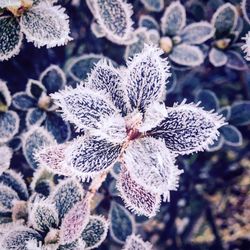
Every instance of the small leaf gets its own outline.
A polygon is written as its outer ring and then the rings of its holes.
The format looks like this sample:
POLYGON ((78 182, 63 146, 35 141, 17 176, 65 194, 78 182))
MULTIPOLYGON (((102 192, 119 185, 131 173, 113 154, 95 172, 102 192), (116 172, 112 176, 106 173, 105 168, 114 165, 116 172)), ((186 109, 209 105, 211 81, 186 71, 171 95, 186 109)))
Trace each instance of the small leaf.
POLYGON ((25 93, 27 92, 19 92, 14 94, 12 99, 12 103, 15 108, 19 110, 26 111, 31 108, 34 108, 37 104, 37 100, 30 96, 25 93))
POLYGON ((16 112, 12 111, 8 111, 3 113, 1 111, 0 114, 0 144, 3 143, 4 143, 12 139, 19 129, 19 125, 20 121, 19 117, 16 112))
POLYGON ((142 4, 144 5, 147 10, 152 11, 159 12, 163 10, 164 6, 164 0, 141 0, 142 4))
POLYGON ((64 13, 65 9, 60 6, 51 6, 51 4, 46 3, 42 3, 36 6, 35 6, 21 16, 20 23, 22 32, 26 35, 26 37, 29 42, 33 42, 36 47, 46 46, 48 48, 68 44, 66 43, 72 39, 69 36, 69 27, 68 16, 64 13))
POLYGON ((160 206, 161 198, 159 197, 161 196, 156 193, 147 191, 144 187, 140 185, 133 180, 128 172, 125 167, 123 167, 121 172, 119 175, 117 182, 117 189, 119 190, 121 198, 122 198, 126 206, 129 209, 139 215, 144 215, 150 217, 154 216, 158 210, 160 206))
POLYGON ((232 105, 231 110, 231 112, 230 123, 236 126, 245 126, 250 124, 250 101, 240 101, 242 102, 238 102, 232 105))
POLYGON ((61 244, 67 244, 72 242, 76 240, 80 237, 82 232, 87 225, 89 220, 90 212, 90 208, 89 199, 85 198, 74 205, 65 215, 62 221, 61 227, 60 230, 60 240, 61 244))
POLYGON ((45 111, 39 108, 33 108, 29 109, 26 115, 25 120, 27 128, 31 128, 30 127, 35 125, 38 126, 42 124, 46 118, 46 114, 45 111))
POLYGON ((30 96, 38 100, 40 96, 44 93, 42 92, 46 92, 46 90, 44 86, 42 85, 40 81, 32 80, 34 79, 29 79, 27 84, 26 87, 26 93, 30 96))
POLYGON ((5 209, 7 210, 11 210, 13 206, 13 201, 15 200, 19 200, 18 194, 12 188, 7 186, 2 183, 0 183, 0 207, 5 209))
POLYGON ((221 149, 224 143, 224 138, 221 133, 218 137, 212 144, 208 145, 207 151, 212 152, 217 151, 221 149))
POLYGON ((10 162, 12 157, 13 152, 12 151, 8 146, 4 145, 0 145, 0 183, 1 181, 2 173, 7 170, 10 166, 10 162))
POLYGON ((146 15, 142 14, 143 15, 140 15, 138 24, 140 28, 141 27, 144 27, 148 29, 149 30, 153 29, 158 30, 160 29, 159 26, 158 22, 151 16, 150 15, 146 15))
POLYGON ((163 35, 167 35, 172 36, 176 35, 183 29, 186 24, 186 12, 184 6, 178 1, 174 1, 176 2, 172 2, 166 9, 161 20, 161 28, 163 35))
POLYGON ((18 21, 13 17, 7 16, 4 16, 0 17, 0 61, 2 61, 7 60, 16 55, 19 53, 22 42, 23 36, 18 21))
POLYGON ((144 242, 140 237, 135 235, 130 235, 132 236, 127 237, 125 244, 122 250, 152 250, 153 248, 152 244, 148 242, 144 242))
POLYGON ((193 67, 198 66, 203 63, 204 59, 204 55, 203 53, 198 47, 186 44, 181 44, 174 47, 172 52, 169 54, 169 58, 174 62, 177 64, 183 65, 185 66, 189 66, 193 67))
POLYGON ((200 101, 202 105, 203 108, 208 111, 212 110, 217 111, 219 108, 219 101, 217 97, 213 91, 207 90, 200 90, 196 96, 196 100, 197 102, 200 101))
POLYGON ((37 150, 37 149, 53 143, 53 138, 44 128, 34 127, 33 127, 25 134, 24 135, 22 141, 22 147, 23 153, 25 157, 31 168, 36 169, 38 166, 37 162, 36 162, 34 154, 37 150))
POLYGON ((223 115, 225 119, 225 121, 228 121, 230 119, 231 115, 231 108, 230 106, 226 106, 221 108, 217 111, 219 115, 223 115))
POLYGON ((248 68, 248 67, 245 61, 240 54, 235 51, 227 51, 227 55, 228 59, 226 65, 227 67, 237 70, 244 71, 242 70, 247 70, 248 68))
POLYGON ((105 36, 105 32, 103 31, 101 27, 97 22, 93 21, 91 24, 91 29, 92 33, 97 37, 95 38, 101 38, 105 36))
POLYGON ((213 15, 211 22, 214 27, 215 27, 216 31, 216 36, 219 37, 224 37, 230 33, 234 30, 237 24, 238 16, 237 11, 235 6, 234 6, 230 3, 226 3, 219 7, 213 15))
POLYGON ((209 60, 215 67, 219 67, 225 65, 227 63, 228 59, 227 55, 222 51, 215 48, 212 48, 209 53, 209 60))
POLYGON ((111 208, 109 213, 110 229, 110 233, 112 238, 117 242, 121 244, 123 244, 128 236, 134 233, 135 229, 135 223, 134 219, 126 209, 117 203, 116 202, 112 202, 111 204, 111 208))
POLYGON ((242 0, 241 6, 243 15, 245 20, 246 20, 249 25, 250 23, 250 2, 247 0, 242 0))
POLYGON ((0 78, 0 112, 5 112, 11 104, 11 98, 12 98, 7 86, 7 83, 3 81, 0 78))
POLYGON ((107 221, 102 216, 94 215, 95 216, 90 216, 89 221, 87 225, 81 234, 81 238, 86 244, 86 248, 84 249, 91 249, 98 248, 102 243, 105 239, 107 235, 108 231, 108 227, 109 225, 107 221))
POLYGON ((232 146, 241 146, 243 142, 243 140, 241 132, 234 126, 230 125, 227 125, 220 128, 220 131, 224 138, 225 144, 232 146))
POLYGON ((183 43, 192 44, 199 44, 203 43, 209 39, 214 35, 215 30, 213 26, 209 23, 205 21, 200 21, 202 22, 193 23, 185 27, 181 32, 181 38, 183 43))

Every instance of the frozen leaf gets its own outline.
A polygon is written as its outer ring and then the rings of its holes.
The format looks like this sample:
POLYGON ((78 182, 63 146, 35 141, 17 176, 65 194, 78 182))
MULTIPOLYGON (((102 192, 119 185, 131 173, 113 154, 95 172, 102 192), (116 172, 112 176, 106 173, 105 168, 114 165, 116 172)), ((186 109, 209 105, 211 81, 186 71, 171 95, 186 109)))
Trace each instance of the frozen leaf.
POLYGON ((244 40, 245 40, 245 44, 241 45, 243 46, 241 47, 245 54, 246 54, 245 57, 247 61, 250 61, 250 32, 248 32, 245 37, 241 38, 244 40))
POLYGON ((219 108, 219 101, 217 97, 213 91, 207 90, 204 89, 204 90, 199 91, 196 96, 196 97, 197 102, 200 101, 203 108, 208 111, 212 110, 217 111, 219 108))
POLYGON ((1 247, 5 250, 5 249, 12 250, 20 250, 20 249, 24 250, 28 250, 26 243, 31 240, 33 240, 37 241, 37 243, 42 240, 42 238, 40 234, 39 234, 34 230, 30 228, 23 226, 20 226, 16 227, 5 234, 1 242, 1 247))
POLYGON ((213 142, 213 144, 208 145, 207 151, 212 152, 216 151, 221 149, 224 143, 224 139, 222 135, 220 134, 217 139, 213 142))
POLYGON ((226 64, 228 59, 227 55, 222 51, 215 48, 212 48, 209 53, 209 60, 211 63, 212 64, 216 67, 218 67, 222 66, 226 64))
POLYGON ((5 82, 0 79, 0 112, 4 112, 7 111, 7 110, 11 103, 11 95, 8 89, 6 82, 5 82))
POLYGON ((80 237, 82 232, 87 225, 89 220, 90 212, 90 208, 89 199, 85 198, 74 205, 65 215, 62 221, 61 227, 60 230, 60 241, 63 245, 64 244, 70 243, 76 240, 80 237))
POLYGON ((244 18, 247 22, 249 25, 250 23, 250 4, 249 0, 242 0, 242 1, 241 5, 244 18))
POLYGON ((13 152, 12 151, 8 146, 4 145, 0 145, 0 183, 1 181, 2 173, 9 168, 11 159, 12 157, 13 152))
MULTIPOLYGON (((55 249, 59 250, 83 250, 87 249, 85 247, 85 243, 80 239, 79 239, 75 241, 74 242, 58 246, 60 247, 55 249)), ((49 248, 48 250, 50 250, 49 248)))
POLYGON ((109 225, 106 219, 105 220, 102 216, 94 215, 95 216, 90 216, 89 221, 87 225, 81 234, 81 238, 86 244, 84 245, 86 245, 85 249, 93 249, 99 247, 105 239, 107 235, 108 231, 108 227, 109 225))
POLYGON ((163 10, 164 6, 164 0, 141 0, 142 4, 144 5, 147 10, 152 11, 159 12, 163 10))
POLYGON ((91 24, 91 30, 94 35, 98 38, 101 38, 105 36, 105 32, 103 31, 101 27, 97 22, 93 21, 91 24))
POLYGON ((114 114, 119 112, 114 105, 104 93, 100 92, 94 90, 89 88, 85 88, 79 85, 76 89, 68 88, 64 90, 51 95, 54 100, 58 106, 62 108, 62 111, 64 119, 69 121, 73 123, 80 129, 84 129, 97 128, 98 124, 99 123, 106 118, 114 114))
POLYGON ((0 144, 3 143, 4 143, 12 139, 17 132, 18 132, 20 120, 19 117, 16 112, 12 111, 9 111, 5 112, 0 112, 0 144))
POLYGON ((172 36, 176 35, 183 29, 186 24, 186 12, 184 6, 178 1, 174 1, 176 2, 173 2, 167 7, 161 20, 161 28, 163 35, 167 35, 172 36))
POLYGON ((1 207, 7 210, 11 210, 13 206, 13 201, 15 200, 19 200, 18 194, 12 188, 7 186, 2 183, 0 183, 0 207, 1 207))
POLYGON ((216 36, 222 37, 227 35, 234 30, 237 24, 238 16, 238 14, 235 6, 234 6, 230 3, 226 3, 219 7, 213 15, 211 22, 214 27, 215 27, 216 31, 216 36))
POLYGON ((134 219, 128 211, 123 207, 117 203, 116 202, 112 202, 111 204, 111 208, 109 212, 110 230, 111 237, 117 242, 123 244, 128 236, 134 233, 135 229, 135 224, 134 219))
POLYGON ((49 67, 44 70, 41 74, 39 78, 40 82, 44 85, 46 89, 48 94, 54 93, 64 87, 66 83, 66 78, 64 73, 58 66, 54 65, 50 65, 49 67))
POLYGON ((0 183, 1 183, 13 189, 17 193, 19 198, 22 200, 27 200, 29 196, 28 190, 25 182, 22 175, 10 169, 1 174, 0 177, 0 183))
POLYGON ((158 210, 160 205, 161 200, 160 196, 156 193, 147 191, 144 187, 136 183, 131 177, 129 173, 126 169, 127 168, 123 167, 121 172, 119 175, 117 182, 117 189, 119 190, 121 198, 122 198, 126 206, 127 207, 132 211, 138 214, 139 215, 144 215, 150 217, 154 216, 158 210))
POLYGON ((39 231, 46 232, 48 232, 51 228, 55 228, 57 227, 59 223, 58 214, 54 206, 50 204, 49 203, 49 202, 45 200, 43 201, 36 202, 32 204, 32 207, 29 212, 29 221, 33 228, 39 231))
POLYGON ((52 202, 55 206, 58 212, 59 218, 62 219, 74 205, 82 199, 84 195, 83 190, 79 182, 72 178, 70 178, 60 182, 56 187, 52 194, 50 198, 52 202))
POLYGON ((18 21, 13 17, 7 16, 3 16, 1 17, 0 18, 0 61, 2 61, 7 60, 16 55, 19 53, 23 37, 18 21))
POLYGON ((0 8, 15 7, 21 7, 21 0, 0 0, 0 8))
POLYGON ((148 132, 148 134, 156 138, 164 138, 167 147, 171 150, 177 153, 182 154, 187 154, 200 151, 207 149, 208 145, 213 143, 219 135, 218 129, 224 125, 225 125, 224 118, 215 113, 209 112, 204 110, 196 105, 192 104, 185 104, 185 101, 179 105, 175 104, 173 108, 168 108, 165 117, 162 122, 148 132))
POLYGON ((95 0, 93 2, 94 16, 108 39, 113 42, 119 44, 124 44, 128 43, 131 38, 132 28, 133 23, 131 18, 132 12, 132 6, 128 4, 122 0, 95 0))
POLYGON ((144 242, 140 237, 133 234, 133 235, 127 237, 125 244, 122 250, 152 250, 153 248, 153 246, 148 242, 144 242))
POLYGON ((38 127, 33 127, 23 136, 22 141, 22 147, 23 153, 25 157, 31 168, 35 169, 38 167, 38 163, 36 161, 34 153, 40 148, 53 143, 54 141, 52 137, 44 128, 38 127))
POLYGON ((45 111, 39 108, 33 108, 29 109, 26 115, 25 121, 26 123, 27 128, 29 128, 34 125, 38 125, 37 126, 41 125, 44 121, 46 117, 46 115, 45 111))
POLYGON ((143 111, 151 102, 159 100, 161 98, 164 91, 167 80, 170 75, 169 69, 169 65, 166 59, 161 58, 162 51, 153 47, 149 46, 145 46, 143 51, 139 54, 135 55, 133 59, 130 61, 128 63, 127 73, 126 80, 128 88, 127 87, 127 92, 130 103, 131 109, 134 110, 139 109, 137 110, 143 111))
POLYGON ((217 111, 219 115, 222 115, 225 119, 225 121, 228 121, 230 119, 231 115, 231 108, 230 106, 226 106, 224 107, 223 107, 219 109, 217 110, 219 111, 217 111))
POLYGON ((93 136, 91 137, 80 137, 73 142, 74 143, 68 147, 66 154, 66 160, 70 167, 80 173, 84 176, 85 175, 90 177, 103 171, 112 166, 117 160, 120 154, 121 150, 121 145, 112 143, 104 139, 97 137, 93 136))
POLYGON ((234 126, 230 125, 225 125, 227 126, 223 126, 220 130, 221 134, 223 135, 225 144, 232 146, 241 146, 243 142, 243 140, 241 132, 234 126))
POLYGON ((15 93, 12 98, 12 103, 15 108, 19 110, 26 111, 31 108, 35 107, 37 103, 36 99, 26 94, 26 92, 17 92, 19 93, 15 93))
POLYGON ((204 55, 202 51, 198 47, 186 44, 181 44, 174 47, 172 52, 169 54, 169 58, 174 62, 177 64, 183 65, 185 66, 189 66, 193 67, 198 66, 203 63, 204 59, 204 55))
POLYGON ((158 22, 151 16, 149 15, 140 15, 138 26, 139 24, 139 27, 144 27, 148 29, 149 30, 153 29, 158 30, 160 29, 159 26, 158 22))
POLYGON ((159 139, 158 140, 150 137, 135 140, 128 146, 124 154, 123 158, 127 168, 130 174, 132 179, 137 183, 142 186, 147 190, 153 193, 157 193, 159 195, 163 195, 164 200, 169 200, 171 190, 177 190, 179 179, 179 175, 184 171, 177 169, 179 168, 175 165, 175 161, 174 157, 165 145, 164 141, 159 139))
POLYGON ((227 52, 227 55, 228 59, 226 65, 227 67, 237 70, 243 71, 248 69, 248 67, 244 59, 243 58, 238 52, 230 50, 230 51, 227 52))
POLYGON ((182 42, 188 44, 202 44, 213 36, 215 31, 214 27, 209 23, 205 21, 200 21, 202 22, 193 23, 187 26, 182 30, 180 35, 181 35, 182 42))
POLYGON ((44 86, 42 85, 40 81, 32 80, 34 79, 29 79, 27 84, 26 87, 26 92, 29 96, 33 97, 38 100, 40 96, 44 93, 42 92, 46 92, 46 90, 44 86))
POLYGON ((232 105, 231 110, 231 112, 230 123, 236 126, 245 126, 250 124, 250 101, 241 101, 232 105))
POLYGON ((33 42, 35 46, 39 47, 47 45, 47 48, 68 44, 66 43, 72 39, 69 36, 69 27, 68 16, 64 13, 65 9, 58 6, 51 6, 51 4, 46 3, 42 3, 36 6, 35 6, 21 16, 20 23, 22 32, 26 35, 26 37, 29 42, 33 42))

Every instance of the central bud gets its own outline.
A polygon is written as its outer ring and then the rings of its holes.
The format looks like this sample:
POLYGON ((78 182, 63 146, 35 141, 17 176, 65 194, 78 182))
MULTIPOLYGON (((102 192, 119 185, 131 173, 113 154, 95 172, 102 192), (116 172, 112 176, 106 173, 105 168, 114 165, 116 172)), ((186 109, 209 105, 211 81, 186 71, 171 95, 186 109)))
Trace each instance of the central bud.
POLYGON ((162 50, 166 53, 168 53, 172 50, 173 46, 173 43, 171 38, 167 36, 166 37, 162 37, 160 40, 160 46, 162 50))
POLYGON ((215 46, 220 49, 226 49, 229 45, 231 41, 230 39, 219 39, 221 40, 217 40, 215 43, 215 46))
POLYGON ((129 141, 134 140, 140 137, 141 135, 141 131, 140 133, 139 128, 142 122, 142 114, 139 112, 135 112, 130 115, 130 116, 126 118, 126 126, 127 138, 129 141))
POLYGON ((42 109, 46 110, 51 106, 52 102, 52 101, 51 97, 48 96, 44 93, 43 92, 38 101, 38 107, 42 109))
POLYGON ((6 8, 15 16, 21 16, 23 13, 31 8, 33 4, 33 0, 21 0, 19 5, 8 7, 6 8))

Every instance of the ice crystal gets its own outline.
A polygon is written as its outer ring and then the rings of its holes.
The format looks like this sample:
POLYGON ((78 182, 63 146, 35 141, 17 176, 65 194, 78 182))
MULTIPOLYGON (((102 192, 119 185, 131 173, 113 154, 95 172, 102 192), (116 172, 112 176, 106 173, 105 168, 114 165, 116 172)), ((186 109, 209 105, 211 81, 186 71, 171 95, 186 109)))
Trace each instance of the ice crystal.
POLYGON ((242 50, 246 53, 245 57, 247 61, 250 61, 250 32, 248 32, 245 37, 241 38, 244 40, 245 40, 245 44, 242 46, 242 50))
POLYGON ((135 235, 130 235, 132 236, 127 237, 125 244, 123 248, 123 250, 152 250, 153 248, 152 244, 148 242, 144 242, 139 236, 135 235))

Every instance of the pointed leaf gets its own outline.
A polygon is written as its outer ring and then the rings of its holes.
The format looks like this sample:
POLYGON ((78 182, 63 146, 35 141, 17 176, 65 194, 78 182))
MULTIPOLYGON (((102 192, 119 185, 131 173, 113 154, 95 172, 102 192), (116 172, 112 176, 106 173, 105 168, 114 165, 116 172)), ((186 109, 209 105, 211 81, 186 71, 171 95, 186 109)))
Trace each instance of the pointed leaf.
POLYGON ((159 12, 163 10, 164 6, 164 0, 141 0, 142 4, 144 5, 147 10, 152 11, 159 12))
POLYGON ((36 99, 26 94, 26 92, 19 92, 14 94, 12 99, 12 103, 15 108, 19 110, 26 111, 31 108, 35 107, 37 103, 36 99))
POLYGON ((128 62, 127 75, 126 83, 128 87, 127 92, 130 104, 132 110, 138 109, 141 111, 145 109, 151 102, 159 100, 162 96, 165 88, 166 81, 170 75, 169 70, 169 65, 166 60, 161 58, 162 51, 153 47, 149 46, 145 46, 144 50, 139 54, 134 56, 131 62, 128 62))
POLYGON ((209 111, 212 110, 217 111, 219 108, 219 101, 217 97, 213 91, 207 90, 202 90, 198 92, 196 96, 196 100, 197 102, 200 101, 202 106, 205 110, 209 111))
POLYGON ((139 27, 144 27, 148 29, 149 30, 153 29, 158 30, 160 29, 159 26, 158 22, 151 16, 150 15, 146 15, 142 14, 144 15, 140 15, 139 20, 139 24, 138 22, 139 27))
POLYGON ((8 88, 7 85, 8 84, 0 79, 0 112, 5 112, 7 110, 11 103, 11 98, 12 98, 8 88))
POLYGON ((2 61, 7 60, 16 55, 19 53, 23 37, 18 21, 14 18, 9 16, 2 16, 4 17, 0 17, 0 61, 2 61))
POLYGON ((240 101, 242 102, 238 102, 232 105, 231 110, 231 112, 230 123, 236 126, 245 126, 250 124, 250 101, 240 101))
POLYGON ((94 215, 95 216, 90 216, 89 221, 87 225, 81 234, 81 238, 86 244, 85 250, 86 249, 93 249, 99 247, 105 239, 107 235, 108 231, 108 227, 109 225, 106 219, 105 220, 102 216, 94 215))
POLYGON ((0 184, 0 207, 1 207, 7 210, 11 210, 13 206, 13 201, 15 200, 19 200, 18 194, 10 187, 7 186, 1 183, 0 184))
POLYGON ((199 44, 203 43, 209 39, 214 35, 215 30, 213 26, 209 23, 205 21, 200 21, 202 22, 193 23, 185 27, 181 32, 181 38, 183 43, 192 44, 199 44))
POLYGON ((207 151, 212 152, 216 151, 221 149, 224 143, 224 138, 222 134, 220 134, 217 139, 213 142, 213 144, 208 145, 208 147, 207 151))
POLYGON ((242 0, 241 6, 244 18, 247 22, 249 25, 250 23, 250 2, 247 0, 242 0))
POLYGON ((126 209, 117 203, 116 202, 112 202, 111 204, 111 208, 109 213, 110 229, 110 233, 112 238, 117 242, 123 244, 128 236, 134 233, 135 229, 135 223, 134 219, 126 209))
POLYGON ((228 59, 227 55, 222 51, 215 48, 212 48, 209 53, 209 60, 215 67, 219 67, 225 65, 227 63, 228 59))
POLYGON ((47 48, 68 44, 66 43, 72 39, 69 36, 69 27, 68 16, 64 13, 65 9, 58 6, 50 6, 52 5, 47 3, 43 3, 32 8, 28 11, 24 13, 21 17, 20 23, 22 31, 26 36, 26 37, 29 42, 33 42, 35 46, 39 47, 47 45, 47 48))
POLYGON ((189 66, 193 67, 198 66, 203 63, 204 59, 204 57, 203 53, 198 47, 186 44, 182 44, 175 46, 169 56, 170 59, 177 64, 183 65, 185 66, 189 66))
POLYGON ((150 217, 154 216, 158 210, 160 206, 161 198, 159 197, 161 196, 156 193, 147 191, 144 187, 140 185, 133 180, 128 172, 125 167, 123 167, 121 172, 119 175, 117 182, 117 189, 119 190, 121 198, 122 198, 126 206, 127 207, 132 211, 139 215, 144 215, 150 217))
POLYGON ((166 9, 161 20, 161 28, 163 35, 167 35, 172 36, 176 35, 183 29, 186 24, 186 12, 184 6, 178 1, 174 1, 176 2, 172 2, 166 9))
POLYGON ((46 94, 46 90, 45 88, 41 83, 40 81, 32 80, 34 79, 29 79, 27 84, 26 87, 26 93, 30 96, 38 100, 41 96, 43 93, 44 91, 46 94))
POLYGON ((241 146, 243 142, 243 140, 241 132, 234 126, 230 125, 226 125, 221 128, 220 131, 224 138, 225 144, 232 146, 241 146))
POLYGON ((2 173, 9 168, 11 159, 12 157, 13 152, 12 151, 8 146, 4 145, 0 145, 0 183, 1 181, 2 173))
POLYGON ((225 106, 221 108, 217 111, 219 115, 225 116, 224 117, 226 122, 227 121, 230 119, 231 115, 231 107, 229 106, 225 106))
POLYGON ((248 68, 248 67, 245 60, 243 58, 240 54, 234 51, 228 51, 227 54, 228 59, 227 62, 227 67, 237 70, 244 71, 242 70, 247 70, 248 68))
POLYGON ((127 237, 125 244, 122 250, 152 250, 153 248, 153 246, 148 242, 144 242, 140 237, 135 235, 130 235, 132 236, 127 237))
POLYGON ((46 114, 45 111, 39 108, 32 108, 30 109, 29 109, 26 115, 25 121, 26 123, 27 128, 29 128, 34 125, 36 125, 38 126, 42 124, 46 118, 46 114))

